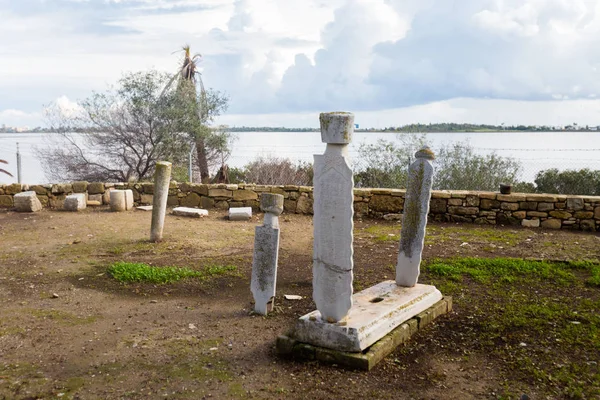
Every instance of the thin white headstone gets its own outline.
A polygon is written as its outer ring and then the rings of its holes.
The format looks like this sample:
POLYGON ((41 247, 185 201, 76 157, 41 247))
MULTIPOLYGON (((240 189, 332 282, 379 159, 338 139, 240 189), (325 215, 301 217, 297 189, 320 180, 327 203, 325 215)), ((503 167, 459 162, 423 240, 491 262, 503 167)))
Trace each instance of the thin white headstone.
POLYGON ((268 311, 272 311, 274 304, 274 300, 276 289, 276 284, 279 242, 280 233, 278 216, 283 212, 283 207, 284 199, 282 195, 270 193, 262 193, 260 200, 261 209, 265 212, 264 224, 255 228, 255 239, 252 269, 251 288, 255 302, 254 311, 265 316, 268 311))
POLYGON ((396 283, 400 286, 411 287, 416 285, 420 272, 420 266, 424 244, 425 233, 430 200, 433 177, 433 167, 430 160, 435 158, 434 154, 428 147, 424 147, 415 154, 416 160, 410 165, 407 189, 402 222, 400 246, 396 270, 396 283))
POLYGON ((352 113, 320 113, 320 120, 322 141, 327 143, 324 155, 314 155, 314 216, 313 283, 313 298, 323 320, 333 323, 343 320, 352 306, 353 256, 353 175, 348 156, 348 145, 352 139, 354 117, 352 113))

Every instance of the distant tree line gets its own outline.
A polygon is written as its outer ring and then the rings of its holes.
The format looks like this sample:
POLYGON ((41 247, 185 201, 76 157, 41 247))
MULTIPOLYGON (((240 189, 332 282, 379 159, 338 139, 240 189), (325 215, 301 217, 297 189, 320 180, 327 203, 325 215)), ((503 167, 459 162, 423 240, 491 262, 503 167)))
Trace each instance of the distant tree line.
MULTIPOLYGON (((600 195, 600 172, 587 169, 561 171, 554 169, 540 171, 533 182, 525 182, 518 180, 523 168, 519 161, 493 153, 484 155, 477 154, 468 142, 456 142, 436 150, 435 169, 433 188, 437 190, 465 190, 498 191, 501 183, 513 184, 513 192, 600 195)), ((379 140, 376 144, 361 144, 354 165, 354 178, 356 187, 385 188, 406 188, 408 181, 408 167, 414 160, 414 153, 425 144, 425 134, 403 133, 398 135, 398 141, 379 140)), ((312 164, 299 161, 295 163, 289 159, 261 156, 241 168, 230 168, 229 176, 232 183, 238 183, 312 185, 313 173, 312 164)))

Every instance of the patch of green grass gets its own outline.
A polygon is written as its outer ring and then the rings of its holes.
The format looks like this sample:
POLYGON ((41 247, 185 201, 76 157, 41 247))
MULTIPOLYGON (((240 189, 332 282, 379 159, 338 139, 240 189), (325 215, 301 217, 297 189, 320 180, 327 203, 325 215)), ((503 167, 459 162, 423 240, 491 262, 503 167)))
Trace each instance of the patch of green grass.
POLYGON ((172 283, 187 278, 195 278, 204 279, 211 277, 222 275, 229 275, 237 272, 237 267, 232 265, 223 266, 217 265, 212 265, 207 267, 202 270, 194 270, 183 267, 157 267, 142 263, 118 262, 108 267, 108 273, 117 280, 124 283, 141 282, 160 284, 172 283))
POLYGON ((374 235, 373 240, 378 242, 399 241, 400 235, 400 226, 376 225, 372 225, 363 230, 364 232, 370 235, 374 235))
POLYGON ((446 260, 434 260, 426 264, 424 269, 435 276, 444 277, 454 281, 460 281, 463 276, 468 276, 479 283, 489 283, 493 277, 508 283, 514 282, 519 277, 527 277, 545 279, 563 285, 575 282, 576 278, 572 271, 574 269, 591 271, 593 276, 588 281, 593 285, 596 280, 600 278, 596 273, 600 270, 600 264, 592 261, 566 262, 552 262, 527 260, 512 258, 458 258, 446 260))

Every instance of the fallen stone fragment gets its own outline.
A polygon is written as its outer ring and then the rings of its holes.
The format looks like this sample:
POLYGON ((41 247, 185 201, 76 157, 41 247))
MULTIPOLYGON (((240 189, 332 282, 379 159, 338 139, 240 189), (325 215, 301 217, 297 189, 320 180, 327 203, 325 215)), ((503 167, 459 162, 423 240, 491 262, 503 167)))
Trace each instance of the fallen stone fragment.
POLYGON ((95 201, 89 200, 88 199, 87 206, 100 206, 103 204, 99 201, 95 201))
POLYGON ((64 209, 68 211, 79 211, 85 209, 87 204, 86 197, 85 193, 76 193, 67 196, 64 202, 64 209))
POLYGON ((208 210, 202 209, 193 208, 185 207, 177 207, 173 209, 173 214, 176 215, 189 217, 196 218, 201 218, 205 216, 208 216, 208 210))
POLYGON ((146 206, 141 206, 135 207, 139 210, 144 211, 152 211, 153 208, 152 205, 144 205, 146 206))
POLYGON ((252 208, 250 207, 235 207, 229 209, 229 220, 235 221, 239 221, 248 220, 252 217, 252 208))
POLYGON ((284 295, 284 298, 287 300, 301 300, 302 298, 302 296, 296 295, 284 295))
POLYGON ((36 212, 41 210, 42 206, 37 196, 35 191, 28 191, 15 194, 13 198, 16 211, 21 212, 36 212))
POLYGON ((57 298, 60 296, 56 293, 53 293, 52 296, 52 298, 57 298))

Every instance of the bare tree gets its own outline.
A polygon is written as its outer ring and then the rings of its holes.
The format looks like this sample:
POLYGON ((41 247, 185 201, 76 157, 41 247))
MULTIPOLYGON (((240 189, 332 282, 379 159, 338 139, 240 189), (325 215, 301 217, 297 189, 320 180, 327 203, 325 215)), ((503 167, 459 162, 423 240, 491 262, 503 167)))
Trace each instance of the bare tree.
POLYGON ((219 115, 227 109, 228 98, 220 92, 211 90, 205 90, 200 73, 197 65, 201 58, 200 54, 191 55, 190 46, 183 46, 184 57, 180 68, 171 78, 163 90, 167 93, 176 82, 176 92, 182 105, 182 111, 187 114, 180 119, 184 122, 181 128, 194 142, 196 147, 196 159, 202 182, 207 183, 210 178, 210 168, 219 158, 223 159, 229 152, 229 142, 231 137, 227 131, 221 128, 214 129, 208 125, 219 115))
POLYGON ((164 94, 162 89, 168 80, 168 76, 155 71, 125 74, 119 81, 116 89, 111 89, 104 93, 94 93, 82 102, 80 107, 70 110, 64 110, 56 103, 46 108, 46 117, 51 127, 58 134, 51 136, 49 147, 36 150, 50 179, 57 180, 120 181, 141 180, 151 178, 157 160, 168 160, 178 163, 183 163, 187 154, 185 134, 178 134, 180 109, 178 98, 174 92, 164 94))

